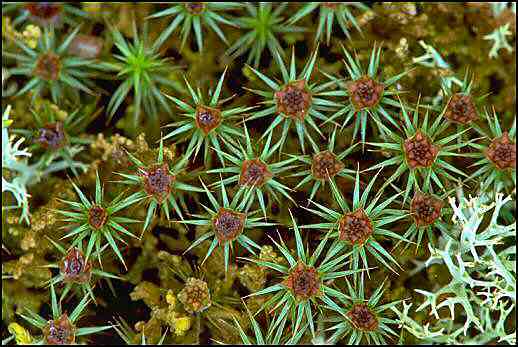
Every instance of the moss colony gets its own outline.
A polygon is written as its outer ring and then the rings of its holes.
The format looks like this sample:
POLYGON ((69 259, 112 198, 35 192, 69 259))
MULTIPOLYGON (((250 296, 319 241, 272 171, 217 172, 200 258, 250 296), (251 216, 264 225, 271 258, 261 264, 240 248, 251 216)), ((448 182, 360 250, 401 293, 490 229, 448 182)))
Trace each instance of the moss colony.
POLYGON ((2 344, 98 344, 397 344, 516 344, 516 3, 219 3, 2 3, 2 344))

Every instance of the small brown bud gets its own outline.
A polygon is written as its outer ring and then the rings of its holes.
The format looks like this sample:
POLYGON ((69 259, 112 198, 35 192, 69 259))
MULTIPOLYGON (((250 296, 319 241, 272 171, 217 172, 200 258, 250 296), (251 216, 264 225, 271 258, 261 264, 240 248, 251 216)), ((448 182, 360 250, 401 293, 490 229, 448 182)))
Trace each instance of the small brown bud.
POLYGON ((467 95, 459 94, 454 94, 450 99, 446 107, 446 110, 444 114, 445 118, 453 122, 461 124, 467 124, 478 117, 476 109, 473 101, 471 96, 467 95))
POLYGON ((253 159, 251 160, 245 160, 242 165, 241 172, 239 180, 239 185, 255 186, 259 187, 263 185, 270 179, 274 176, 273 175, 268 168, 266 164, 259 159, 253 159))
POLYGON ((277 105, 277 111, 285 117, 302 121, 305 117, 312 103, 312 97, 309 91, 306 89, 304 80, 298 80, 290 83, 283 87, 281 91, 277 91, 274 95, 277 105))
POLYGON ((202 13, 206 8, 206 4, 203 2, 187 2, 186 4, 185 2, 185 7, 189 13, 193 14, 194 15, 198 15, 202 13))
POLYGON ((69 319, 66 313, 63 313, 59 319, 53 320, 48 321, 48 323, 43 329, 43 333, 46 343, 50 345, 69 345, 75 343, 75 336, 76 328, 69 319))
POLYGON ((56 150, 61 148, 65 146, 67 142, 67 138, 64 130, 64 126, 62 122, 58 122, 49 124, 44 127, 39 129, 37 139, 36 137, 35 142, 39 143, 44 149, 49 149, 56 150))
POLYGON ((78 249, 74 247, 68 252, 66 256, 63 260, 60 265, 60 269, 61 273, 64 277, 64 283, 78 283, 80 284, 89 282, 91 277, 91 266, 90 262, 86 262, 83 253, 78 249))
POLYGON ((507 132, 504 132, 501 137, 493 139, 486 152, 486 156, 497 168, 501 170, 508 169, 514 169, 516 166, 516 145, 511 141, 507 132))
POLYGON ((233 240, 238 237, 241 232, 243 231, 246 218, 246 215, 235 211, 223 208, 221 208, 218 212, 213 218, 212 222, 214 230, 216 236, 220 242, 229 241, 233 240))
POLYGON ((422 192, 416 191, 410 205, 410 211, 412 215, 417 226, 425 226, 430 225, 436 221, 440 217, 442 206, 443 208, 444 203, 442 200, 438 199, 431 195, 427 195, 422 192))
POLYGON ((184 305, 185 310, 191 313, 195 313, 200 312, 208 308, 211 304, 211 300, 210 293, 207 283, 199 279, 194 278, 190 277, 192 278, 187 279, 185 286, 177 295, 178 300, 184 305))
POLYGON ((50 24, 58 24, 60 17, 60 15, 63 9, 63 4, 59 3, 43 2, 38 2, 36 3, 29 3, 25 5, 25 9, 30 13, 32 19, 36 21, 39 24, 44 26, 50 24))
POLYGON ((300 261, 285 280, 283 284, 290 289, 296 298, 300 300, 307 300, 320 294, 320 287, 322 282, 316 269, 311 266, 307 266, 300 261))
POLYGON ((351 103, 352 103, 356 111, 359 111, 365 108, 370 108, 376 106, 380 101, 383 95, 384 89, 384 85, 381 83, 379 83, 368 76, 364 76, 354 81, 348 83, 346 87, 350 96, 351 103))
POLYGON ((89 224, 93 229, 98 230, 102 228, 105 224, 107 220, 108 214, 105 208, 102 207, 97 205, 92 205, 89 210, 88 213, 88 220, 89 224))
POLYGON ((147 194, 154 197, 160 205, 165 199, 167 199, 172 190, 171 186, 174 180, 175 180, 175 176, 169 174, 169 167, 167 163, 163 163, 151 167, 140 172, 139 175, 144 178, 144 188, 147 194))
POLYGON ((368 332, 377 330, 378 326, 378 320, 375 314, 371 312, 367 305, 363 304, 355 304, 347 314, 347 317, 349 317, 353 326, 359 330, 368 332))
POLYGON ((197 106, 196 112, 196 116, 195 121, 198 128, 202 130, 205 135, 208 135, 212 130, 216 128, 221 124, 222 120, 222 116, 220 110, 216 108, 212 108, 204 106, 197 106))
POLYGON ((40 55, 37 60, 33 72, 34 75, 44 80, 49 81, 54 81, 58 80, 61 68, 61 64, 60 57, 52 52, 48 52, 40 55))
POLYGON ((362 244, 373 234, 373 229, 371 221, 362 208, 361 208, 353 212, 347 213, 343 215, 339 222, 339 239, 347 241, 354 245, 355 244, 362 244))
POLYGON ((437 146, 434 146, 429 138, 419 130, 418 130, 412 138, 405 140, 404 147, 408 165, 412 169, 420 167, 430 167, 434 163, 439 150, 437 146))
POLYGON ((318 153, 314 155, 312 163, 311 170, 313 177, 320 180, 327 180, 335 175, 341 171, 344 167, 344 165, 341 161, 337 160, 336 155, 327 150, 318 153))

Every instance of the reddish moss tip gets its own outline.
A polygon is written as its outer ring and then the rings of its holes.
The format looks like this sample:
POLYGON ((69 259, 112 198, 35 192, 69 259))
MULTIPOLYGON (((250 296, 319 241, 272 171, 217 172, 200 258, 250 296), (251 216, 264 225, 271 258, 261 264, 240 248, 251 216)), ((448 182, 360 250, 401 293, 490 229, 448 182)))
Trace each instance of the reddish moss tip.
POLYGON ((60 57, 52 52, 48 52, 40 55, 37 60, 33 72, 34 75, 44 80, 49 81, 54 81, 59 79, 59 75, 61 68, 61 64, 60 57))
POLYGON ((46 2, 38 2, 36 3, 29 3, 25 5, 25 9, 29 12, 33 19, 35 19, 39 24, 44 25, 53 23, 56 24, 59 20, 59 16, 63 9, 63 4, 58 3, 46 2))
POLYGON ((304 80, 299 80, 297 81, 291 82, 286 85, 279 91, 275 92, 274 96, 277 104, 277 111, 286 117, 302 121, 311 107, 312 99, 311 93, 306 88, 304 80))
POLYGON ((91 266, 90 262, 86 262, 83 253, 78 249, 74 247, 70 250, 62 261, 60 265, 60 269, 61 273, 64 277, 64 282, 67 283, 71 282, 76 283, 89 283, 91 276, 91 266))
POLYGON ((43 333, 46 343, 50 345, 69 345, 75 343, 75 338, 76 328, 69 319, 65 312, 59 319, 53 320, 48 321, 48 323, 43 329, 43 333))
POLYGON ((443 201, 431 195, 428 195, 418 191, 417 190, 410 204, 410 211, 417 226, 425 226, 430 225, 436 221, 440 217, 442 206, 443 208, 444 202, 443 201))
POLYGON ((321 282, 319 275, 315 267, 305 265, 300 261, 296 266, 290 273, 288 277, 284 280, 284 285, 290 289, 295 297, 300 300, 307 300, 320 294, 320 290, 321 282))
POLYGON ((222 120, 222 116, 220 110, 216 108, 212 108, 204 106, 197 106, 196 111, 196 116, 195 121, 198 128, 202 130, 205 135, 208 135, 211 131, 215 129, 221 124, 222 120))
POLYGON ((353 212, 347 213, 343 215, 339 222, 339 238, 352 244, 362 244, 372 235, 373 231, 372 223, 367 215, 363 209, 359 207, 359 209, 353 212))
POLYGON ((169 171, 169 167, 167 163, 162 164, 158 164, 140 172, 139 175, 144 178, 143 185, 144 183, 144 189, 148 195, 153 196, 157 201, 160 204, 167 199, 172 189, 172 184, 176 176, 170 175, 169 171))
POLYGON ((453 122, 461 124, 467 124, 478 117, 476 109, 473 101, 471 95, 458 94, 454 94, 450 99, 447 106, 444 115, 445 118, 453 122))
POLYGON ((37 138, 36 138, 35 142, 39 143, 43 148, 48 149, 56 150, 61 148, 65 146, 67 142, 66 135, 64 131, 64 125, 60 121, 55 123, 49 124, 44 127, 39 129, 37 138))
POLYGON ((219 241, 224 242, 233 240, 238 237, 241 232, 243 231, 246 218, 246 215, 235 211, 223 208, 221 208, 218 212, 213 218, 212 222, 215 234, 219 241))
POLYGON ((344 165, 341 161, 337 160, 336 155, 331 152, 326 150, 318 153, 313 156, 311 171, 314 178, 321 180, 327 180, 335 175, 341 171, 344 167, 344 165))
POLYGON ((364 76, 354 81, 348 83, 346 87, 350 96, 351 103, 352 103, 356 111, 361 110, 365 108, 370 108, 376 106, 380 101, 383 95, 384 89, 384 85, 381 83, 379 83, 368 76, 364 76))
POLYGON ((405 152, 406 157, 408 165, 411 169, 422 167, 430 167, 434 162, 436 158, 439 151, 438 147, 432 144, 431 140, 424 134, 419 130, 418 130, 412 138, 405 140, 404 146, 405 152))
POLYGON ((273 175, 268 168, 266 164, 259 159, 252 159, 243 161, 239 181, 239 185, 254 186, 260 187, 260 186, 264 185, 267 181, 273 177, 273 175))
POLYGON ((353 326, 357 329, 363 331, 373 331, 377 330, 379 325, 378 320, 375 314, 371 312, 367 305, 363 304, 355 304, 347 314, 347 317, 349 317, 353 326))
POLYGON ((97 205, 92 205, 89 210, 88 213, 88 220, 89 224, 93 229, 98 230, 102 228, 105 224, 107 220, 108 214, 105 208, 102 207, 97 205))
POLYGON ((486 156, 497 168, 501 170, 510 169, 514 169, 516 166, 516 145, 510 140, 507 132, 504 132, 502 136, 497 138, 493 139, 486 152, 486 156))

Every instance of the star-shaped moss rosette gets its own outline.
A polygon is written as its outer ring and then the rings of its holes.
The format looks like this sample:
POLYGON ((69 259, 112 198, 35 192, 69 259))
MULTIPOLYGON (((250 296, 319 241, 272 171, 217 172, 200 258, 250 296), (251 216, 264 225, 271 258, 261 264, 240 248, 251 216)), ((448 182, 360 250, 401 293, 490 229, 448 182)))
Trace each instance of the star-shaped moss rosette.
POLYGON ((371 167, 365 171, 376 170, 397 165, 397 169, 385 182, 382 189, 392 182, 401 181, 407 175, 403 203, 418 186, 431 193, 437 192, 434 186, 444 191, 461 177, 468 178, 467 174, 446 160, 448 157, 459 158, 472 156, 472 154, 458 152, 464 147, 468 146, 473 140, 452 144, 450 143, 471 129, 469 128, 449 135, 443 134, 450 124, 444 121, 442 114, 438 115, 430 125, 428 110, 419 126, 419 101, 411 118, 400 100, 402 110, 403 134, 391 130, 381 123, 377 123, 380 128, 385 130, 387 142, 368 142, 368 145, 379 147, 382 152, 389 153, 391 157, 371 167))
POLYGON ((34 2, 21 3, 9 3, 5 5, 2 5, 2 15, 8 15, 12 12, 19 11, 19 14, 15 16, 12 22, 13 27, 16 27, 20 24, 29 21, 41 26, 51 26, 60 27, 64 24, 68 24, 72 27, 78 26, 78 20, 84 20, 89 18, 88 14, 84 11, 70 3, 34 2))
POLYGON ((326 43, 329 47, 334 21, 337 21, 343 33, 350 39, 350 35, 348 27, 352 25, 361 33, 361 29, 352 13, 352 9, 355 8, 365 11, 370 10, 369 7, 361 3, 350 3, 328 2, 310 2, 303 5, 288 21, 289 24, 293 24, 312 13, 315 9, 319 8, 318 24, 316 29, 315 42, 321 41, 325 29, 326 33, 326 43))
MULTIPOLYGON (((433 245, 437 244, 437 238, 433 232, 437 229, 447 234, 449 226, 444 220, 446 215, 451 215, 451 209, 446 203, 448 198, 453 193, 455 189, 443 193, 439 196, 427 192, 417 188, 411 200, 395 209, 387 208, 385 211, 387 216, 395 216, 405 215, 409 223, 402 237, 409 240, 411 243, 404 243, 403 251, 415 242, 415 251, 416 253, 423 239, 425 232, 428 238, 428 243, 433 245)), ((397 191, 402 192, 399 188, 394 185, 391 186, 397 191)), ((398 241, 394 248, 403 242, 398 241)))
MULTIPOLYGON (((296 167, 296 165, 288 165, 295 161, 295 157, 285 160, 272 163, 270 160, 280 144, 279 141, 271 147, 272 133, 270 132, 259 155, 257 148, 254 148, 246 126, 245 124, 244 130, 246 142, 246 150, 240 143, 238 148, 227 144, 228 153, 217 150, 232 165, 227 165, 223 168, 208 170, 207 173, 220 173, 225 174, 229 173, 233 175, 220 181, 225 185, 236 183, 241 187, 252 187, 253 191, 248 205, 252 204, 256 198, 266 220, 267 213, 266 211, 267 205, 265 202, 265 194, 274 199, 279 204, 283 204, 277 193, 281 194, 295 204, 295 202, 288 192, 293 190, 279 182, 278 179, 281 173, 296 167)), ((215 182, 213 185, 219 184, 219 182, 215 182)), ((266 202, 272 202, 269 198, 266 202)))
POLYGON ((42 331, 42 335, 35 338, 31 344, 68 345, 75 344, 77 337, 95 334, 113 328, 112 325, 93 327, 84 327, 80 328, 76 327, 76 323, 82 313, 88 304, 90 300, 89 296, 84 296, 74 309, 70 315, 62 311, 61 303, 58 304, 56 293, 53 284, 51 284, 50 292, 51 294, 51 305, 52 315, 51 319, 47 321, 43 317, 29 309, 25 308, 26 312, 18 314, 29 323, 42 331))
POLYGON ((481 181, 481 190, 486 191, 490 188, 495 192, 515 189, 516 185, 516 116, 513 120, 513 124, 509 131, 503 131, 498 116, 493 108, 493 116, 486 109, 484 115, 489 127, 489 132, 477 125, 473 125, 475 130, 484 137, 484 143, 471 143, 470 146, 476 149, 477 152, 473 154, 474 159, 479 159, 471 166, 479 168, 469 177, 481 181))
POLYGON ((312 255, 305 250, 299 228, 290 210, 291 219, 292 218, 296 244, 296 253, 294 257, 281 238, 279 243, 272 239, 274 243, 287 261, 288 265, 256 259, 243 258, 256 264, 276 271, 283 277, 282 281, 274 285, 265 288, 248 296, 253 296, 273 294, 263 305, 262 307, 272 319, 267 332, 267 339, 273 338, 277 340, 288 335, 292 338, 305 331, 309 328, 313 337, 315 336, 315 329, 314 314, 318 312, 322 313, 324 309, 341 310, 334 299, 345 300, 346 296, 331 286, 329 281, 344 277, 363 270, 356 270, 338 271, 348 263, 344 260, 349 257, 350 253, 337 256, 327 252, 324 260, 319 261, 320 256, 326 247, 328 235, 322 239, 312 255), (284 332, 287 321, 291 323, 289 332, 284 332))
POLYGON ((308 183, 313 181, 313 185, 310 193, 309 200, 312 200, 321 186, 324 187, 326 183, 331 180, 335 180, 336 176, 347 178, 354 180, 354 176, 350 176, 356 171, 346 168, 344 160, 355 148, 357 144, 352 145, 338 154, 334 153, 336 134, 336 128, 335 128, 325 150, 316 152, 311 155, 289 155, 304 163, 304 166, 310 166, 306 169, 290 175, 290 177, 305 177, 293 188, 296 190, 308 183))
POLYGON ((96 172, 95 199, 91 202, 73 181, 71 183, 79 198, 80 202, 57 199, 69 206, 72 210, 55 210, 55 212, 65 217, 61 221, 71 223, 73 227, 67 225, 63 227, 72 229, 61 239, 74 238, 70 247, 79 247, 83 240, 88 239, 85 257, 86 263, 92 253, 94 246, 99 263, 102 268, 101 255, 104 240, 108 244, 125 267, 126 265, 116 240, 127 245, 122 236, 138 238, 124 227, 125 224, 141 222, 134 219, 114 215, 118 212, 138 202, 145 197, 137 193, 133 194, 124 198, 124 191, 110 202, 106 202, 103 197, 104 190, 101 184, 98 172, 96 172))
POLYGON ((160 142, 156 163, 149 165, 145 164, 129 152, 127 152, 128 157, 132 163, 136 166, 136 174, 116 173, 126 179, 116 182, 140 187, 138 192, 134 194, 138 200, 145 199, 148 204, 146 217, 143 227, 143 233, 150 225, 152 220, 156 213, 157 209, 161 209, 169 221, 170 217, 170 208, 174 209, 178 216, 183 219, 183 215, 180 206, 186 208, 185 198, 182 193, 186 191, 191 192, 204 192, 203 189, 182 182, 177 178, 186 168, 190 153, 187 153, 170 168, 168 163, 164 161, 163 137, 160 142))
POLYGON ((296 62, 294 50, 292 50, 291 62, 288 70, 280 55, 275 53, 274 58, 282 74, 282 82, 276 82, 260 72, 250 67, 255 74, 273 90, 269 91, 247 89, 265 99, 262 103, 268 107, 263 110, 255 112, 247 120, 269 117, 270 125, 264 133, 263 139, 283 122, 282 133, 278 150, 281 151, 288 136, 288 132, 292 123, 294 123, 302 151, 305 154, 305 138, 307 138, 314 150, 318 152, 318 146, 305 126, 307 122, 320 136, 325 137, 315 121, 315 117, 326 122, 327 117, 322 113, 340 105, 326 99, 326 90, 332 86, 334 82, 318 85, 310 80, 317 59, 318 47, 308 60, 301 72, 297 76, 295 62, 296 62))
POLYGON ((359 171, 356 171, 356 176, 353 194, 353 203, 351 207, 338 189, 334 181, 330 181, 334 199, 342 211, 336 211, 310 200, 318 209, 303 208, 315 214, 324 220, 323 222, 301 226, 301 228, 323 229, 331 232, 330 237, 336 239, 329 251, 332 255, 338 254, 343 248, 351 248, 352 259, 351 268, 355 270, 360 268, 359 260, 361 259, 364 267, 369 275, 367 251, 377 260, 392 271, 397 273, 390 264, 400 267, 396 259, 377 241, 381 238, 393 239, 408 242, 410 241, 388 229, 386 225, 404 218, 405 214, 394 216, 386 216, 386 209, 401 193, 392 196, 377 204, 383 192, 382 188, 369 202, 368 197, 378 176, 379 172, 372 178, 360 196, 360 184, 359 171))
POLYGON ((181 142, 190 139, 186 152, 193 154, 195 158, 203 145, 204 148, 204 161, 206 165, 210 163, 210 148, 211 146, 218 150, 217 155, 221 162, 224 162, 221 152, 221 144, 229 142, 235 144, 235 140, 243 136, 243 131, 230 123, 231 119, 242 118, 244 113, 254 108, 241 106, 226 109, 220 105, 228 101, 233 97, 220 100, 221 91, 227 69, 225 69, 218 82, 215 91, 210 90, 207 99, 205 99, 200 89, 195 92, 187 80, 188 79, 184 79, 192 99, 192 104, 189 104, 173 96, 165 95, 171 100, 183 111, 182 116, 188 119, 182 120, 168 125, 165 127, 174 127, 174 130, 167 134, 163 139, 175 138, 178 137, 177 142, 181 142))
POLYGON ((224 33, 220 28, 220 24, 224 24, 237 27, 237 24, 232 20, 225 17, 217 12, 222 12, 237 9, 244 5, 237 2, 187 2, 173 5, 148 17, 149 18, 159 18, 172 16, 170 23, 164 31, 160 35, 154 45, 158 48, 169 38, 176 28, 181 27, 181 35, 182 39, 180 49, 181 51, 191 33, 191 27, 194 32, 197 46, 199 51, 203 52, 203 28, 210 28, 224 43, 229 44, 224 33))
POLYGON ((115 46, 120 54, 113 54, 114 59, 102 62, 98 66, 105 71, 118 73, 114 78, 124 80, 113 93, 107 107, 108 116, 110 121, 115 113, 126 99, 130 91, 133 90, 133 127, 138 125, 142 110, 154 122, 158 122, 159 108, 171 115, 172 111, 162 92, 166 88, 181 91, 181 86, 170 78, 171 73, 181 68, 170 63, 170 58, 161 58, 158 48, 154 45, 150 48, 146 24, 144 28, 143 38, 139 37, 135 21, 133 21, 133 43, 126 40, 117 28, 110 26, 110 32, 115 46))
POLYGON ((325 330, 334 331, 333 335, 329 338, 328 342, 335 343, 348 337, 347 345, 357 345, 366 340, 367 344, 387 345, 386 337, 392 340, 399 335, 399 334, 389 327, 389 324, 397 325, 399 320, 387 318, 384 312, 399 304, 401 300, 394 301, 383 305, 379 304, 386 289, 385 286, 386 280, 381 283, 368 300, 365 298, 364 281, 363 272, 360 281, 355 273, 355 283, 354 288, 346 277, 348 299, 340 310, 341 316, 332 317, 328 321, 336 324, 325 330))
POLYGON ((259 65, 260 59, 265 48, 268 48, 272 56, 279 55, 284 57, 284 51, 277 37, 281 34, 289 33, 304 32, 304 28, 285 23, 282 15, 289 3, 277 3, 260 2, 258 3, 244 3, 243 5, 248 15, 233 19, 233 22, 241 29, 247 30, 248 32, 235 41, 229 49, 224 53, 232 59, 242 55, 249 50, 247 61, 248 65, 253 61, 253 66, 257 68, 259 65))
POLYGON ((31 91, 31 102, 34 102, 37 97, 49 92, 53 102, 57 103, 65 98, 79 100, 79 90, 94 95, 93 89, 94 85, 91 79, 95 74, 94 69, 98 66, 93 59, 86 59, 69 54, 68 49, 72 41, 79 31, 79 26, 69 34, 58 44, 53 26, 45 28, 34 49, 29 47, 21 40, 13 40, 20 51, 16 52, 2 50, 2 56, 17 61, 18 67, 8 69, 10 75, 25 76, 28 81, 14 96, 21 96, 31 91))
MULTIPOLYGON (((339 85, 341 89, 332 93, 336 96, 347 98, 347 103, 340 105, 340 109, 327 119, 327 123, 343 116, 345 117, 342 127, 345 127, 354 118, 354 128, 352 138, 353 142, 360 129, 362 143, 365 143, 366 137, 367 122, 370 120, 375 120, 374 124, 385 123, 389 123, 398 130, 400 126, 387 109, 388 106, 400 108, 400 104, 392 97, 400 92, 391 86, 393 86, 411 70, 407 70, 397 75, 382 79, 378 72, 380 65, 381 47, 374 45, 370 57, 369 64, 366 71, 362 66, 358 58, 353 59, 349 52, 342 46, 343 51, 347 61, 343 61, 349 75, 350 81, 345 82, 341 79, 328 75, 328 77, 339 85)), ((387 132, 378 125, 378 129, 382 135, 387 132)))
POLYGON ((242 186, 233 197, 230 202, 224 185, 220 180, 222 203, 219 203, 202 181, 207 197, 211 204, 211 208, 201 204, 207 213, 203 214, 190 214, 197 219, 177 221, 181 223, 208 227, 208 230, 191 244, 185 251, 185 253, 196 247, 206 240, 212 238, 210 246, 201 264, 205 262, 217 246, 222 247, 224 256, 225 271, 228 271, 231 252, 233 251, 235 241, 251 253, 255 255, 253 248, 260 249, 261 247, 251 239, 245 235, 246 231, 255 228, 275 225, 275 223, 261 222, 262 217, 251 217, 258 211, 248 212, 247 206, 250 196, 253 192, 253 187, 242 186))
POLYGON ((83 150, 83 145, 88 145, 92 141, 79 136, 92 121, 102 112, 102 108, 92 112, 89 111, 89 106, 79 108, 70 114, 66 114, 65 118, 59 117, 58 114, 66 111, 57 109, 57 106, 45 101, 38 107, 30 110, 35 124, 35 130, 17 129, 17 132, 32 140, 32 144, 28 149, 32 153, 38 154, 39 162, 45 169, 47 173, 63 170, 67 168, 71 169, 75 176, 79 175, 78 169, 86 172, 87 165, 73 159, 77 154, 83 150))
MULTIPOLYGON (((63 283, 64 287, 59 300, 61 303, 71 290, 80 289, 75 291, 76 296, 90 296, 93 302, 96 303, 95 296, 93 292, 93 287, 96 281, 102 278, 107 279, 123 279, 111 273, 106 272, 99 269, 93 268, 91 261, 86 259, 84 253, 83 244, 79 242, 78 247, 70 247, 67 251, 62 245, 47 237, 47 238, 54 246, 58 250, 62 257, 58 263, 49 264, 43 267, 59 269, 59 274, 51 278, 51 279, 45 283, 55 285, 59 283, 63 283)), ((102 251, 109 245, 107 244, 100 249, 102 251)), ((91 256, 96 257, 95 253, 91 256)))

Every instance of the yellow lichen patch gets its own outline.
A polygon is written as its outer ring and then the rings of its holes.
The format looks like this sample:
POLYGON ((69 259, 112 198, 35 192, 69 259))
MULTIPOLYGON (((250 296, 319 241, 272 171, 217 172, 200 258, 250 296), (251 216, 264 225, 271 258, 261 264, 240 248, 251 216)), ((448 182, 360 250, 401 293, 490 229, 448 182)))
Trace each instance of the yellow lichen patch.
POLYGON ((32 343, 32 337, 28 331, 23 327, 17 323, 10 323, 8 327, 8 331, 15 336, 16 344, 21 345, 27 345, 32 343))

